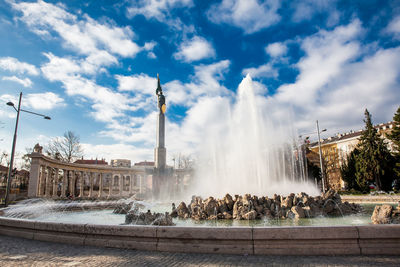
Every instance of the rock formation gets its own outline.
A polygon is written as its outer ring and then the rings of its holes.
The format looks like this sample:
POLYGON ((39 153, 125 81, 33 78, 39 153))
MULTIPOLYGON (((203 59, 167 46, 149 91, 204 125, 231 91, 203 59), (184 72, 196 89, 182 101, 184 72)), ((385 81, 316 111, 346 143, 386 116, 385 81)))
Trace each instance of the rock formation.
POLYGON ((153 213, 149 210, 146 212, 139 212, 136 210, 130 210, 126 215, 125 220, 125 224, 144 225, 152 225, 165 226, 169 226, 176 225, 172 222, 172 218, 167 211, 165 214, 161 213, 153 213))
POLYGON ((400 205, 399 205, 395 208, 394 208, 390 205, 385 204, 387 205, 383 205, 379 206, 379 205, 375 206, 375 208, 371 217, 373 224, 389 224, 391 223, 396 224, 400 224, 400 205))
POLYGON ((188 218, 199 220, 232 219, 241 220, 251 220, 265 218, 279 218, 281 219, 290 218, 294 219, 299 218, 312 218, 318 216, 339 216, 357 213, 362 209, 360 205, 341 201, 340 195, 333 190, 330 190, 320 196, 312 197, 305 193, 293 194, 293 193, 286 197, 274 194, 273 198, 252 196, 249 193, 243 196, 235 195, 233 199, 231 195, 226 194, 224 198, 218 199, 211 197, 204 199, 198 196, 193 196, 191 202, 187 205, 183 201, 177 207, 173 206, 171 217, 188 218))
POLYGON ((114 209, 113 213, 120 214, 126 214, 125 219, 125 224, 146 225, 154 225, 165 226, 176 225, 172 221, 171 215, 167 211, 165 214, 161 213, 153 213, 149 210, 146 212, 141 212, 140 210, 145 208, 145 206, 135 201, 128 203, 119 203, 114 209))

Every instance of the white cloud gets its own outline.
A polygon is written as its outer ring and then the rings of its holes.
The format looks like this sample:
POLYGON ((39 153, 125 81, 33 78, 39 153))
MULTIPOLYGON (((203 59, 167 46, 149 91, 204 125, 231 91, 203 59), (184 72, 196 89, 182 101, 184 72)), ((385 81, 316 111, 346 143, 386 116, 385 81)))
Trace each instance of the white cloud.
POLYGON ((147 56, 149 57, 147 58, 156 59, 157 57, 154 52, 148 52, 147 56))
POLYGON ((194 2, 191 0, 133 0, 131 6, 127 8, 127 16, 131 18, 137 15, 142 15, 148 19, 154 19, 166 23, 171 26, 180 29, 185 28, 179 18, 175 18, 171 16, 170 11, 175 8, 192 7, 194 2))
POLYGON ((142 94, 149 94, 147 95, 155 94, 155 90, 157 87, 157 79, 153 77, 150 77, 146 74, 141 73, 143 74, 137 74, 130 76, 116 75, 116 79, 118 80, 118 90, 121 91, 133 91, 142 94))
POLYGON ((58 107, 62 107, 66 105, 63 99, 56 94, 55 94, 51 92, 48 92, 44 93, 40 93, 28 94, 25 96, 24 103, 28 106, 34 109, 41 110, 49 110, 58 107))
POLYGON ((24 86, 25 87, 31 87, 33 83, 32 82, 29 78, 22 79, 15 76, 6 76, 2 78, 2 80, 9 81, 11 81, 16 82, 24 86))
POLYGON ((230 60, 224 60, 208 65, 200 65, 195 67, 195 73, 190 83, 183 83, 179 81, 172 81, 165 84, 166 91, 165 93, 169 102, 175 104, 188 106, 193 104, 193 101, 197 101, 198 97, 206 96, 210 97, 230 95, 231 93, 228 89, 220 84, 224 76, 223 74, 228 71, 230 64, 230 60))
POLYGON ((326 14, 326 22, 327 26, 332 26, 336 25, 339 21, 340 17, 340 13, 336 7, 337 0, 304 0, 302 1, 293 1, 291 4, 294 9, 292 20, 295 22, 307 21, 312 19, 316 14, 326 14))
POLYGON ((210 42, 203 38, 198 36, 196 36, 191 39, 192 40, 188 40, 182 43, 179 48, 178 52, 175 53, 174 56, 176 59, 185 61, 186 62, 191 62, 196 61, 207 58, 214 58, 215 56, 215 51, 213 47, 210 42))
POLYGON ((21 74, 38 75, 39 73, 38 69, 33 65, 28 63, 22 62, 21 63, 18 59, 11 57, 3 57, 1 58, 0 59, 0 68, 8 71, 15 72, 21 74))
POLYGON ((247 68, 243 69, 242 73, 244 76, 248 74, 249 74, 254 78, 262 78, 277 77, 278 75, 278 73, 276 69, 274 68, 273 67, 271 63, 267 63, 265 64, 260 66, 256 68, 247 68))
POLYGON ((395 17, 394 17, 390 23, 388 25, 385 30, 388 33, 393 34, 396 39, 400 39, 400 15, 395 17))
POLYGON ((49 35, 54 31, 64 40, 63 45, 81 54, 96 57, 98 53, 105 53, 100 50, 104 49, 111 53, 126 57, 131 57, 136 55, 142 48, 132 41, 134 34, 130 27, 119 27, 107 22, 101 23, 94 20, 87 15, 83 15, 83 19, 78 19, 78 17, 66 11, 64 6, 60 4, 56 5, 51 4, 41 1, 30 3, 26 2, 12 3, 12 7, 17 10, 22 12, 21 20, 25 22, 34 32, 40 35, 49 35))
POLYGON ((140 14, 148 18, 154 18, 160 20, 165 19, 166 15, 170 10, 174 8, 192 6, 193 4, 192 0, 136 0, 138 1, 133 1, 132 6, 127 9, 127 11, 130 16, 134 16, 140 14))
POLYGON ((144 46, 142 47, 147 51, 152 51, 157 44, 155 41, 150 41, 152 42, 146 42, 144 46))
POLYGON ((82 147, 85 152, 85 158, 90 158, 94 159, 96 158, 100 159, 104 158, 109 164, 112 159, 130 159, 133 166, 135 162, 145 161, 143 160, 153 161, 153 156, 154 158, 153 152, 146 148, 142 148, 131 145, 121 143, 115 144, 110 145, 100 144, 95 145, 86 143, 82 143, 82 147))
POLYGON ((266 53, 270 55, 271 57, 276 58, 274 57, 279 57, 285 55, 287 52, 287 47, 285 43, 277 42, 276 43, 272 43, 265 47, 265 49, 266 53))
POLYGON ((277 97, 282 101, 297 105, 309 105, 315 104, 319 91, 323 89, 323 86, 338 77, 344 65, 356 57, 360 52, 360 44, 356 39, 362 32, 360 21, 356 20, 346 26, 340 26, 329 32, 324 30, 303 40, 301 46, 307 55, 296 64, 300 71, 295 84, 282 85, 278 90, 277 97))
POLYGON ((134 104, 133 100, 122 94, 115 92, 109 88, 104 87, 97 84, 92 80, 82 76, 82 74, 95 74, 96 71, 100 66, 90 64, 86 61, 76 60, 69 58, 61 58, 50 54, 46 54, 49 60, 49 62, 43 65, 41 69, 44 75, 48 80, 61 82, 66 91, 69 96, 79 96, 92 101, 92 107, 94 111, 92 114, 96 120, 106 122, 116 117, 124 116, 124 111, 136 109, 130 104, 134 104))
MULTIPOLYGON (((178 105, 190 106, 198 97, 207 96, 230 95, 230 91, 219 83, 223 80, 224 73, 228 71, 230 63, 227 59, 221 61, 207 65, 199 65, 194 67, 194 74, 191 78, 191 81, 187 83, 182 83, 181 81, 175 80, 163 83, 161 78, 162 86, 167 99, 167 103, 178 105)), ((138 99, 149 99, 149 96, 154 95, 157 84, 157 79, 142 73, 130 76, 117 75, 115 76, 118 82, 118 87, 119 91, 133 91, 138 99)))
MULTIPOLYGON (((35 110, 49 110, 58 107, 63 107, 66 105, 63 99, 56 94, 55 94, 51 92, 47 92, 45 93, 34 93, 25 95, 24 94, 22 99, 23 105, 23 107, 31 108, 35 110)), ((4 95, 0 95, 0 102, 4 102, 5 103, 10 101, 17 105, 18 101, 17 97, 11 95, 5 94, 4 95)))
POLYGON ((12 107, 6 106, 7 101, 8 102, 12 102, 17 105, 18 103, 18 99, 16 96, 7 94, 2 94, 4 95, 0 95, 0 117, 5 118, 14 118, 16 117, 16 113, 14 109, 12 107))
POLYGON ((331 31, 320 30, 319 32, 300 41, 301 47, 305 52, 305 56, 299 60, 296 66, 299 70, 299 74, 295 82, 290 84, 285 84, 279 87, 276 94, 269 97, 267 106, 271 112, 271 116, 279 117, 289 110, 293 109, 293 118, 295 126, 307 132, 315 128, 315 120, 319 119, 321 127, 326 128, 332 133, 352 129, 356 130, 361 127, 364 109, 368 108, 373 115, 374 123, 385 122, 388 116, 387 111, 396 109, 400 100, 398 92, 400 72, 400 48, 380 49, 373 51, 362 46, 359 40, 362 36, 363 30, 359 21, 355 20, 346 26, 339 26, 331 31))
POLYGON ((221 3, 212 5, 207 14, 208 18, 213 22, 218 24, 222 23, 226 23, 243 29, 246 34, 250 34, 271 26, 280 21, 280 17, 277 11, 280 7, 280 0, 267 0, 262 2, 255 0, 223 0, 221 3))

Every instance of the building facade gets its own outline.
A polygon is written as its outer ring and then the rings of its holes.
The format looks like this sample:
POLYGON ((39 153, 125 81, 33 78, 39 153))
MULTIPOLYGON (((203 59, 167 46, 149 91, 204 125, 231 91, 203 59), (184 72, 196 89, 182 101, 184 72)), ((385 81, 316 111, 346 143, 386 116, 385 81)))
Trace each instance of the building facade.
MULTIPOLYGON (((340 168, 346 160, 348 155, 355 149, 359 142, 359 139, 362 134, 363 130, 360 130, 356 132, 352 131, 347 133, 341 134, 324 139, 321 142, 321 148, 323 161, 325 172, 327 187, 337 190, 344 189, 346 185, 341 176, 340 168)), ((386 137, 387 133, 389 133, 393 127, 393 122, 378 124, 374 126, 386 141, 390 150, 393 150, 393 145, 386 137)), ((318 142, 310 143, 310 148, 313 153, 319 154, 318 142)), ((316 165, 320 165, 318 161, 316 165)))
POLYGON ((111 166, 114 167, 121 167, 130 168, 131 166, 131 160, 125 159, 114 159, 112 160, 111 161, 111 166))

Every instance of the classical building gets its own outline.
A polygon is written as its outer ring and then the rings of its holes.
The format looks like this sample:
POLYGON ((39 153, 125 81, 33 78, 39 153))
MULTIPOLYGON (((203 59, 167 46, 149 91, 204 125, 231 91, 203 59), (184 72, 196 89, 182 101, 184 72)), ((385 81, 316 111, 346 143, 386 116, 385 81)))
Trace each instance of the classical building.
POLYGON ((82 156, 82 159, 77 160, 73 163, 81 164, 85 164, 98 165, 108 165, 108 164, 104 159, 98 160, 97 158, 95 159, 84 159, 82 156))
POLYGON ((130 168, 131 166, 131 161, 127 159, 114 159, 112 160, 111 161, 111 166, 114 167, 123 167, 130 168))
MULTIPOLYGON (((347 157, 354 149, 358 143, 363 130, 360 130, 355 132, 353 131, 342 134, 340 134, 321 140, 321 147, 326 177, 326 181, 328 188, 332 188, 338 190, 345 188, 345 184, 341 177, 340 168, 345 161, 347 157)), ((374 126, 381 135, 381 137, 386 139, 389 149, 393 149, 392 143, 386 138, 387 133, 389 133, 393 127, 393 122, 386 123, 382 123, 374 126)), ((314 155, 319 153, 318 142, 313 142, 309 147, 314 155)), ((313 163, 319 165, 319 160, 317 161, 313 160, 313 163)))

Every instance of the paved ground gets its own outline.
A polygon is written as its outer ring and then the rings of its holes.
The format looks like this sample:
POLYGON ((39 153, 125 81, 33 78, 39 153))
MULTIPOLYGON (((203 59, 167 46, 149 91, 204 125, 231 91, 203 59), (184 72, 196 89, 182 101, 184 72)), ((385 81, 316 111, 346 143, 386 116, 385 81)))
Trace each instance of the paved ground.
POLYGON ((383 195, 341 195, 342 202, 346 201, 356 203, 396 203, 400 202, 400 196, 399 194, 395 194, 389 195, 391 194, 387 194, 383 195))
POLYGON ((56 243, 44 242, 4 236, 0 235, 0 266, 94 266, 98 267, 111 266, 283 266, 391 266, 400 266, 400 256, 342 256, 338 257, 316 256, 274 256, 230 255, 198 254, 153 252, 83 246, 76 246, 56 243))

